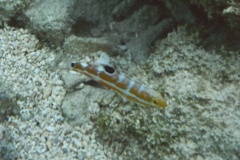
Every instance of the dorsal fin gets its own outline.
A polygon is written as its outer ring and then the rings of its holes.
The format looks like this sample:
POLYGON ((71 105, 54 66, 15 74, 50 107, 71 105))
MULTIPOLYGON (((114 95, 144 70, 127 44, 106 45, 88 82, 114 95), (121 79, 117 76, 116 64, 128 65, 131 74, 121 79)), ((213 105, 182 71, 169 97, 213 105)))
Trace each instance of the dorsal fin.
POLYGON ((104 52, 98 52, 99 56, 99 57, 94 63, 94 64, 99 65, 109 65, 110 61, 110 57, 104 52))

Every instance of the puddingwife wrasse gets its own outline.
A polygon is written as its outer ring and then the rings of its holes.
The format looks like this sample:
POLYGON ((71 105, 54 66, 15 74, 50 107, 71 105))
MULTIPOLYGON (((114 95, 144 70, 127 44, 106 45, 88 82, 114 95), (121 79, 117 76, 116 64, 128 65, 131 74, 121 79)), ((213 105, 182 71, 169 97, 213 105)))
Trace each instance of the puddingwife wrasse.
POLYGON ((145 106, 155 107, 159 107, 163 108, 167 106, 166 102, 163 98, 161 94, 148 87, 145 85, 130 79, 123 74, 122 74, 118 72, 112 67, 107 64, 96 64, 76 63, 72 62, 71 65, 73 71, 81 73, 96 81, 107 88, 111 89, 131 100, 145 106))

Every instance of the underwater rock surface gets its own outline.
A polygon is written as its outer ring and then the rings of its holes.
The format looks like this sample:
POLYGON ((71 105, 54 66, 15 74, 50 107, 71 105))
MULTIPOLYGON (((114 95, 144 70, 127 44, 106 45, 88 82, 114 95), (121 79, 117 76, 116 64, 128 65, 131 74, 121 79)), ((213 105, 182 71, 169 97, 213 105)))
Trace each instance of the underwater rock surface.
POLYGON ((135 105, 125 104, 121 107, 116 108, 114 111, 110 110, 100 110, 100 114, 96 118, 96 125, 99 140, 103 143, 107 143, 109 146, 114 147, 114 151, 124 156, 129 157, 129 155, 137 159, 156 159, 161 156, 164 159, 172 159, 176 158, 183 159, 239 159, 238 151, 240 147, 239 134, 240 125, 239 120, 240 114, 239 109, 240 103, 239 99, 240 93, 240 75, 238 71, 240 67, 239 62, 240 54, 224 50, 220 53, 208 52, 196 46, 198 42, 198 34, 193 34, 189 35, 185 27, 179 27, 178 30, 169 34, 167 38, 157 43, 156 50, 148 60, 148 64, 141 67, 145 68, 145 74, 137 70, 138 66, 131 64, 131 68, 136 68, 133 72, 129 71, 127 73, 135 73, 144 82, 146 77, 150 79, 146 83, 154 88, 159 86, 158 90, 162 90, 168 102, 168 107, 163 111, 156 109, 145 108, 135 105))
POLYGON ((23 0, 14 1, 2 0, 0 4, 0 84, 4 84, 6 88, 0 95, 0 156, 4 159, 137 159, 197 159, 240 159, 239 151, 240 147, 240 103, 239 99, 240 95, 239 12, 239 2, 234 0, 230 2, 225 0, 203 1, 194 0, 177 2, 166 0, 156 1, 114 0, 110 2, 93 0, 75 0, 69 1, 45 0, 41 1, 23 0), (91 82, 82 74, 74 75, 70 70, 70 62, 94 63, 99 52, 104 52, 111 56, 110 65, 134 80, 142 83, 162 93, 168 104, 167 109, 148 108, 134 103, 110 90, 91 82))
POLYGON ((0 2, 1 14, 0 19, 4 22, 8 23, 12 26, 22 28, 26 28, 33 33, 40 39, 51 47, 61 47, 67 38, 72 35, 82 38, 88 37, 89 38, 102 38, 107 39, 109 44, 113 50, 118 51, 113 54, 118 55, 126 55, 131 54, 135 63, 145 62, 145 58, 148 58, 157 39, 166 37, 168 33, 177 28, 178 25, 188 24, 194 30, 199 30, 203 40, 199 43, 203 46, 209 49, 218 49, 222 44, 235 50, 239 49, 239 29, 240 25, 239 20, 239 2, 235 0, 230 2, 224 0, 204 1, 190 0, 178 2, 170 0, 139 1, 133 0, 113 0, 110 2, 106 1, 88 0, 71 0, 67 1, 63 0, 44 0, 40 1, 26 0, 10 1, 4 0, 0 2), (162 23, 162 27, 158 26, 162 23), (232 38, 228 38, 230 34, 232 38), (139 41, 142 43, 140 46, 139 41))

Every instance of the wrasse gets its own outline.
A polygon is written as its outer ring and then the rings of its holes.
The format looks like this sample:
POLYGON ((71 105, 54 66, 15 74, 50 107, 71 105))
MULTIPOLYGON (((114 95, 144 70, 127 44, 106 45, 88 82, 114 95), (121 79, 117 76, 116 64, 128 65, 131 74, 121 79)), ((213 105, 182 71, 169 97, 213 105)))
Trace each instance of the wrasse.
POLYGON ((134 81, 128 78, 123 74, 119 73, 112 67, 106 64, 95 64, 75 63, 71 63, 71 66, 73 71, 81 73, 87 76, 96 81, 107 88, 111 89, 117 92, 131 100, 145 106, 155 107, 159 107, 163 108, 167 106, 166 102, 161 95, 161 94, 149 88, 145 85, 134 81))

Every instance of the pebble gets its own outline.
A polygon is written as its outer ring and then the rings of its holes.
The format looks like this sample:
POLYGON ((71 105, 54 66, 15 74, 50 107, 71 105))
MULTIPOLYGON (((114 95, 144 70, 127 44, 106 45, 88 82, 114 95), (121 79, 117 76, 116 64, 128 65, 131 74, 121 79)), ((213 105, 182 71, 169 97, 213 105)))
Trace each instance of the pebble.
POLYGON ((54 132, 55 130, 53 127, 49 126, 45 127, 45 129, 49 132, 54 132))
POLYGON ((84 140, 82 143, 85 149, 86 148, 88 147, 88 141, 84 140))
POLYGON ((78 139, 74 138, 72 139, 74 144, 79 148, 82 147, 82 144, 78 139))
POLYGON ((64 84, 62 80, 55 80, 57 81, 53 81, 53 84, 60 86, 62 86, 64 84))
POLYGON ((37 152, 40 154, 42 154, 47 151, 47 148, 45 143, 40 143, 39 145, 38 143, 37 152))
POLYGON ((34 69, 34 73, 37 74, 41 73, 40 72, 40 70, 41 69, 38 68, 34 69))
POLYGON ((71 133, 73 129, 71 125, 70 125, 66 122, 64 123, 63 134, 66 135, 71 133))
POLYGON ((35 77, 37 81, 41 83, 41 85, 45 86, 46 84, 45 80, 42 79, 44 78, 42 78, 38 75, 36 73, 35 77))
POLYGON ((43 93, 43 98, 45 98, 49 97, 52 91, 52 90, 51 86, 46 86, 45 88, 44 86, 43 93))

